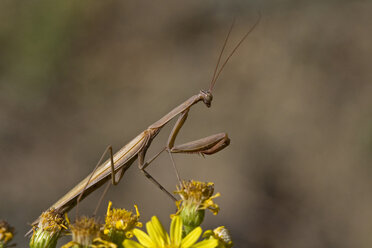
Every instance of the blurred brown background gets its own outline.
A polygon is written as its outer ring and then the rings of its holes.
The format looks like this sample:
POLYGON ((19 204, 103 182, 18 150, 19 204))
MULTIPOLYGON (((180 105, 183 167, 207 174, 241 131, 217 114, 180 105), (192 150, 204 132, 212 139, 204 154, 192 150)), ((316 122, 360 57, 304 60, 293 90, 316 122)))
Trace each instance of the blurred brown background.
MULTIPOLYGON (((207 214, 203 229, 224 225, 231 231, 236 247, 370 247, 372 243, 372 167, 372 72, 371 68, 372 34, 372 1, 213 1, 25 1, 1 0, 0 8, 0 218, 7 220, 17 228, 16 243, 23 248, 29 240, 22 238, 34 219, 90 172, 106 147, 111 144, 116 150, 178 104, 208 85, 225 35, 234 16, 237 20, 228 48, 232 47, 253 24, 261 10, 262 20, 228 64, 216 85, 212 107, 208 110, 202 103, 193 108, 176 143, 181 143, 223 131, 228 133, 232 141, 228 148, 204 159, 195 155, 176 155, 176 161, 183 178, 214 182, 222 196, 215 201, 222 207, 219 216, 207 214)), ((109 199, 118 207, 133 209, 134 202, 139 205, 143 223, 156 214, 167 225, 174 206, 167 196, 149 182, 133 165, 118 186, 111 188, 101 209, 102 217, 109 199)), ((177 182, 168 157, 164 154, 151 166, 150 171, 167 189, 173 190, 177 182)), ((98 191, 82 202, 81 213, 91 214, 100 195, 98 191)), ((166 127, 148 151, 150 156, 164 146, 170 128, 166 127)))

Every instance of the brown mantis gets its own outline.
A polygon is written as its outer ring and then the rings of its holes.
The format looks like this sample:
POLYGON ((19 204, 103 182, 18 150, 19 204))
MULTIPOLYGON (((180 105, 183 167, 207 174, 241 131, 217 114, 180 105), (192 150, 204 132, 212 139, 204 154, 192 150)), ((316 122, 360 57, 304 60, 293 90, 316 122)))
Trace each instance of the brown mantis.
MULTIPOLYGON (((259 23, 260 15, 256 22, 246 34, 245 34, 227 57, 223 64, 219 67, 221 58, 231 32, 234 22, 231 26, 225 40, 218 59, 209 88, 208 90, 202 90, 197 94, 191 97, 154 123, 124 146, 117 152, 113 154, 111 145, 108 147, 103 154, 94 171, 49 208, 54 208, 61 213, 65 213, 72 209, 81 200, 101 186, 110 180, 113 185, 118 184, 125 172, 132 164, 138 158, 138 167, 144 174, 149 179, 162 190, 168 194, 172 199, 176 200, 174 196, 164 189, 146 170, 147 166, 163 152, 167 151, 171 158, 173 166, 176 169, 171 153, 197 153, 203 155, 208 155, 213 154, 223 149, 231 143, 226 133, 215 134, 207 137, 180 145, 175 145, 175 140, 179 132, 186 120, 190 109, 193 105, 201 101, 209 108, 213 98, 212 91, 217 80, 221 72, 231 57, 240 45, 259 23), (145 155, 152 142, 163 127, 177 116, 179 116, 169 136, 166 147, 149 160, 145 162, 145 155), (106 153, 110 153, 110 158, 101 164, 106 153)), ((177 170, 175 170, 179 181, 180 181, 177 170)), ((37 224, 39 220, 36 220, 33 225, 37 224)))

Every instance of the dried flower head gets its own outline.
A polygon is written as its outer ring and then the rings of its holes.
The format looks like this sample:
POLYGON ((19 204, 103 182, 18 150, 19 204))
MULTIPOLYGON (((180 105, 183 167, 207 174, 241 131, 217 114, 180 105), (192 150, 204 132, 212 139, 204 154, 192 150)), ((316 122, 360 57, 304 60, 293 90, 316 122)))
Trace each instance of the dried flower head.
POLYGON ((205 209, 209 209, 215 216, 218 213, 219 209, 218 205, 213 202, 213 199, 219 196, 219 193, 213 195, 214 191, 214 184, 210 182, 206 183, 197 181, 190 180, 192 181, 183 181, 180 187, 177 187, 177 191, 175 193, 180 194, 181 200, 176 203, 178 208, 178 212, 176 214, 181 216, 185 227, 185 234, 187 234, 202 223, 205 213, 205 209))
POLYGON ((182 202, 182 206, 189 205, 197 206, 197 210, 208 209, 215 215, 218 214, 219 209, 218 205, 213 202, 213 199, 220 196, 219 192, 213 196, 214 190, 214 183, 210 182, 206 183, 192 180, 188 181, 183 181, 181 187, 177 187, 177 191, 175 193, 179 194, 182 202))
POLYGON ((101 248, 105 247, 116 248, 116 245, 108 241, 101 239, 101 234, 100 232, 102 225, 97 222, 94 218, 90 218, 83 216, 76 220, 74 224, 68 225, 72 235, 72 241, 61 247, 64 248, 74 247, 93 248, 101 248))
POLYGON ((100 229, 101 225, 93 218, 89 218, 84 216, 78 219, 77 219, 75 223, 69 226, 72 234, 72 240, 82 245, 83 246, 87 246, 93 243, 93 240, 98 237, 100 237, 100 229))
POLYGON ((8 246, 9 242, 13 239, 14 233, 14 228, 9 225, 6 221, 0 220, 0 248, 4 248, 8 246))
POLYGON ((52 248, 56 247, 57 241, 61 234, 63 230, 67 230, 67 223, 64 218, 62 214, 60 214, 56 209, 52 208, 42 213, 39 219, 39 222, 37 226, 33 227, 33 233, 32 237, 30 241, 30 248, 43 248, 45 247, 52 248))
POLYGON ((233 244, 230 233, 229 232, 224 226, 221 226, 214 229, 213 232, 209 230, 204 233, 203 236, 205 238, 214 239, 218 240, 218 244, 217 248, 230 248, 234 245, 233 244))

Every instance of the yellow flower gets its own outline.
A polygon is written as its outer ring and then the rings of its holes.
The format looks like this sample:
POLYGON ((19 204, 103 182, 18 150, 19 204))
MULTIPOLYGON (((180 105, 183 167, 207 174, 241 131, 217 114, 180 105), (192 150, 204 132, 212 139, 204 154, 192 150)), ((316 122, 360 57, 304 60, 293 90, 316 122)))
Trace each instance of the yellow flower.
MULTIPOLYGON (((116 245, 108 241, 101 239, 101 235, 100 230, 102 225, 97 222, 94 218, 89 218, 83 216, 76 220, 74 224, 69 224, 69 228, 72 234, 72 241, 62 246, 62 248, 77 247, 103 248, 107 248, 108 247, 112 248, 116 248, 116 245)), ((67 219, 68 223, 70 221, 67 219)))
POLYGON ((178 216, 173 216, 170 229, 170 237, 164 229, 162 225, 156 216, 152 216, 152 220, 146 223, 146 227, 148 234, 138 229, 134 229, 134 234, 140 243, 128 239, 124 240, 123 245, 126 248, 213 248, 218 245, 218 241, 214 239, 204 240, 200 242, 196 243, 202 233, 202 229, 199 227, 196 228, 186 236, 187 237, 182 238, 182 227, 183 229, 182 219, 178 216))
POLYGON ((124 209, 111 209, 112 203, 111 200, 108 205, 107 214, 106 214, 104 230, 104 234, 107 235, 108 239, 114 243, 120 248, 122 247, 122 243, 125 238, 129 238, 133 237, 133 229, 136 227, 142 227, 142 223, 138 221, 140 216, 137 206, 135 204, 136 214, 135 216, 132 212, 124 209))
POLYGON ((176 214, 182 217, 185 228, 184 229, 186 235, 202 223, 205 213, 205 209, 210 209, 215 216, 218 213, 219 209, 218 205, 213 202, 213 199, 221 195, 218 193, 213 196, 214 188, 214 184, 210 182, 206 183, 190 180, 192 181, 183 181, 180 188, 178 186, 176 193, 180 195, 181 200, 176 203, 178 210, 176 214))
POLYGON ((70 225, 70 229, 72 234, 72 239, 77 243, 81 244, 82 246, 86 246, 92 244, 93 240, 94 239, 100 236, 99 231, 100 233, 100 224, 96 222, 94 218, 89 218, 84 216, 78 219, 77 219, 75 223, 70 225))
POLYGON ((30 247, 33 248, 45 247, 52 248, 56 247, 57 241, 60 236, 62 231, 67 229, 67 224, 62 214, 60 214, 56 209, 52 208, 42 213, 39 219, 38 225, 35 227, 33 227, 34 232, 30 241, 30 247))
POLYGON ((9 225, 6 221, 0 221, 0 247, 7 247, 7 243, 8 243, 13 239, 14 229, 14 228, 9 225))
POLYGON ((213 199, 220 196, 219 192, 213 196, 214 190, 214 184, 211 182, 206 183, 192 180, 188 181, 183 181, 181 187, 177 187, 177 191, 175 193, 179 194, 181 198, 181 204, 182 204, 181 208, 186 206, 191 205, 197 206, 197 210, 209 209, 214 215, 218 214, 219 206, 213 202, 213 199))
POLYGON ((136 227, 142 227, 142 223, 138 221, 140 216, 137 206, 135 204, 136 214, 135 216, 131 211, 128 211, 124 209, 112 209, 111 211, 112 202, 110 201, 109 203, 105 220, 104 233, 107 234, 111 231, 110 230, 122 231, 126 233, 127 238, 131 238, 133 235, 131 231, 132 230, 136 227))
POLYGON ((214 229, 213 232, 210 230, 206 231, 203 235, 203 237, 211 239, 217 239, 219 244, 218 244, 217 248, 230 248, 234 245, 233 244, 230 233, 229 232, 224 226, 221 226, 214 229))

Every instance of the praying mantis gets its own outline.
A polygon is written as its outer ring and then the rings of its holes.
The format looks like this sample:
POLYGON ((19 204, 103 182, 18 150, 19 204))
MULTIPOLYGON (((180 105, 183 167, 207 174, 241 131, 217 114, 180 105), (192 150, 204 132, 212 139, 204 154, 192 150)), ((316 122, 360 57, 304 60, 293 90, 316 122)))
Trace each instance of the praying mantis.
MULTIPOLYGON (((55 209, 62 214, 67 212, 79 203, 84 198, 107 182, 111 180, 111 184, 115 185, 119 183, 128 168, 138 159, 138 168, 144 175, 158 187, 176 201, 176 198, 170 193, 145 170, 162 152, 167 151, 170 157, 176 173, 178 180, 181 181, 176 168, 172 155, 174 153, 186 153, 206 155, 210 155, 218 152, 228 146, 230 142, 227 133, 220 133, 179 145, 175 145, 176 138, 187 118, 192 105, 202 102, 209 108, 213 99, 212 91, 219 76, 225 66, 237 49, 258 24, 260 20, 260 15, 256 22, 240 40, 228 56, 222 65, 220 66, 221 59, 234 24, 233 22, 224 41, 223 46, 220 52, 210 85, 209 90, 200 90, 200 92, 192 96, 169 112, 138 135, 114 154, 111 146, 107 147, 92 173, 85 178, 49 208, 55 209), (177 116, 179 116, 169 136, 166 146, 154 156, 146 161, 145 158, 146 153, 152 142, 163 127, 177 116), (103 159, 109 152, 110 158, 102 163, 103 159)), ((38 219, 31 224, 38 225, 38 219)))

